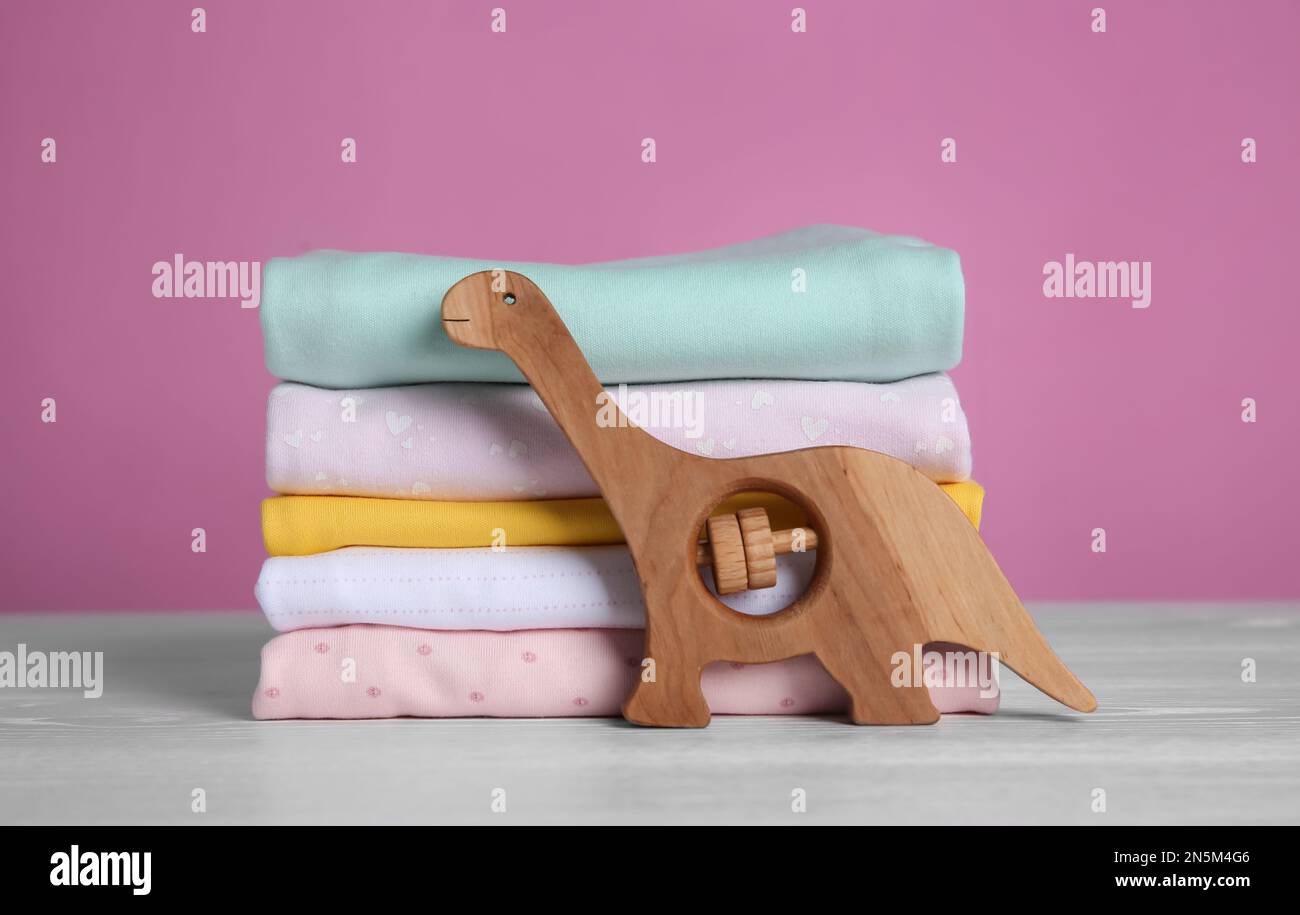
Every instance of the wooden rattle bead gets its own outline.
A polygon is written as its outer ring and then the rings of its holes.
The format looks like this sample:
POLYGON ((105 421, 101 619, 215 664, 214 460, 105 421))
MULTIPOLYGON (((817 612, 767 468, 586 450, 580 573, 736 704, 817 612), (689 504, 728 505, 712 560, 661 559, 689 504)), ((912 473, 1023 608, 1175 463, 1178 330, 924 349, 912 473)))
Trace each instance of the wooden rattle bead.
POLYGON ((763 508, 751 507, 735 513, 742 536, 747 573, 747 585, 750 590, 773 588, 777 582, 777 575, 773 537, 767 512, 763 508))
POLYGON ((707 526, 715 585, 719 594, 737 593, 746 590, 748 579, 743 537, 738 521, 734 513, 709 517, 707 526))
POLYGON ((738 513, 711 517, 707 523, 709 540, 696 545, 696 565, 701 566, 715 566, 715 581, 721 594, 735 593, 742 590, 770 588, 776 585, 775 555, 818 549, 819 540, 816 531, 810 528, 772 531, 765 510, 751 507, 738 513), (720 554, 724 566, 721 578, 717 572, 720 554), (740 579, 743 563, 744 581, 740 579))

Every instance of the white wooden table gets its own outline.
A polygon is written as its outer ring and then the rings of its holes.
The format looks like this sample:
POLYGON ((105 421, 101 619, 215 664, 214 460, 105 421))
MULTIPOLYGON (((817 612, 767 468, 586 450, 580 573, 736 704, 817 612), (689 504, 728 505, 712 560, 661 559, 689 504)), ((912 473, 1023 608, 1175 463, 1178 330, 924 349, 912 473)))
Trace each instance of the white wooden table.
POLYGON ((273 634, 257 614, 0 615, 0 649, 105 651, 105 695, 90 701, 74 690, 0 688, 0 824, 240 823, 832 822, 839 823, 1300 823, 1300 605, 1067 605, 1031 607, 1053 646, 1099 698, 1100 710, 1090 717, 1069 712, 1003 671, 1003 709, 993 718, 953 716, 930 728, 857 728, 834 719, 718 718, 703 731, 652 731, 611 720, 408 720, 353 722, 255 722, 248 713, 261 644, 273 634), (1242 683, 1242 658, 1257 661, 1258 682, 1242 683), (793 790, 806 791, 807 813, 791 812, 793 790), (491 811, 494 789, 505 789, 506 812, 491 811), (1106 790, 1106 812, 1092 812, 1095 788, 1106 790), (205 791, 207 812, 191 811, 195 788, 205 791))

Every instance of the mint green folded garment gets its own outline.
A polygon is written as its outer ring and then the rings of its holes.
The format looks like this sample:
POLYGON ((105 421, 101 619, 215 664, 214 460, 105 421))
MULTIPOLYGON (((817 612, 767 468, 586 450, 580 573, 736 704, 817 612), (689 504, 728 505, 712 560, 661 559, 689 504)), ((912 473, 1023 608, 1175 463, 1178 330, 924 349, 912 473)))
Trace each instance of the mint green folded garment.
POLYGON ((486 269, 506 268, 528 275, 548 294, 602 383, 645 383, 693 379, 774 378, 884 382, 955 367, 960 358, 965 291, 957 253, 915 239, 838 226, 810 226, 754 241, 695 253, 581 265, 519 263, 388 253, 316 252, 268 261, 264 271, 261 308, 268 369, 282 379, 327 387, 359 387, 442 381, 517 382, 524 379, 504 354, 458 347, 445 336, 439 317, 440 301, 449 287, 467 274, 486 269))

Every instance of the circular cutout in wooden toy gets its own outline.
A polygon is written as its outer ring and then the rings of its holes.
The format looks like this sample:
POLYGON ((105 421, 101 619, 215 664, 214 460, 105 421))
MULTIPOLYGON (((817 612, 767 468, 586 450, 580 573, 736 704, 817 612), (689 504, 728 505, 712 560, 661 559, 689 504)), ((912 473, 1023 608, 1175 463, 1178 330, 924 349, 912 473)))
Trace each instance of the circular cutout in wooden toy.
POLYGON ((741 528, 735 514, 724 514, 710 517, 706 523, 715 584, 719 594, 730 594, 744 591, 748 584, 748 572, 741 528))

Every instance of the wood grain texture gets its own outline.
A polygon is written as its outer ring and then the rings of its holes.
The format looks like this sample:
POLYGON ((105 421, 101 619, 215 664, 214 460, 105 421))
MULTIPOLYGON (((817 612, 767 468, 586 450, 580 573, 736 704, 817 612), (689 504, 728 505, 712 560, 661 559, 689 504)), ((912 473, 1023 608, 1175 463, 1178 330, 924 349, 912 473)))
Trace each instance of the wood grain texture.
POLYGON ((772 529, 766 512, 763 508, 754 507, 736 511, 736 517, 742 534, 747 575, 747 587, 752 590, 776 587, 777 575, 772 529))
MULTIPOLYGON (((625 421, 601 425, 603 389, 547 297, 529 278, 511 271, 486 271, 463 278, 444 295, 440 316, 449 338, 463 346, 502 351, 515 362, 566 434, 602 492, 625 535, 637 569, 647 609, 646 656, 655 660, 656 679, 641 682, 623 708, 628 721, 653 726, 702 727, 711 717, 699 685, 702 667, 713 661, 763 663, 812 652, 849 694, 851 720, 860 724, 930 724, 940 718, 920 680, 896 687, 891 681, 893 655, 938 641, 999 654, 1001 661, 1049 695, 1075 710, 1093 711, 1096 699, 1052 652, 970 522, 938 487, 906 463, 876 452, 841 446, 731 459, 710 459, 676 450, 625 421), (800 505, 817 533, 817 567, 808 590, 788 608, 770 617, 752 617, 729 609, 705 588, 696 569, 697 534, 715 507, 728 496, 753 489, 774 492, 800 505)), ((731 578, 738 575, 733 563, 722 571, 731 578)))
POLYGON ((716 587, 721 594, 732 594, 745 590, 749 585, 743 536, 737 514, 719 514, 708 518, 706 524, 708 535, 708 550, 716 587))

